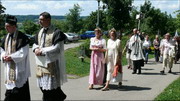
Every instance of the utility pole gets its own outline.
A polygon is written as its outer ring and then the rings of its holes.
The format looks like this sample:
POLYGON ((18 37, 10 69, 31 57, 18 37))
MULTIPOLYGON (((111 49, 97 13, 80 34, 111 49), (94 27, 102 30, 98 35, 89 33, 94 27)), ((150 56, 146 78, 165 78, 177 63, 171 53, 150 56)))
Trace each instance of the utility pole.
POLYGON ((96 0, 98 1, 98 9, 97 18, 97 22, 96 27, 99 27, 99 16, 100 4, 100 0, 96 0))

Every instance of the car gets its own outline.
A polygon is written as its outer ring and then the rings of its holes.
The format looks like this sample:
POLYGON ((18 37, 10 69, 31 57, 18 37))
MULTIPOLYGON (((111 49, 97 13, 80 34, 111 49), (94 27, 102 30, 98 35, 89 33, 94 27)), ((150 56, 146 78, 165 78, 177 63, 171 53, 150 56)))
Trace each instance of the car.
POLYGON ((85 33, 80 35, 81 39, 87 39, 88 38, 95 37, 95 32, 93 31, 86 31, 85 33))
POLYGON ((30 46, 32 46, 35 40, 34 35, 26 34, 25 34, 30 40, 30 46))
POLYGON ((66 36, 65 42, 64 43, 75 41, 78 41, 79 39, 79 35, 78 35, 74 33, 64 33, 66 36))

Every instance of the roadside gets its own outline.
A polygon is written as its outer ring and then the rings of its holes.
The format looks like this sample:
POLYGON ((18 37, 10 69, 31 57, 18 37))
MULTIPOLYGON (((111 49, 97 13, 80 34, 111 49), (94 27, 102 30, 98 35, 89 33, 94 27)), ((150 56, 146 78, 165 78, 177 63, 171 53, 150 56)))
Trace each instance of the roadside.
MULTIPOLYGON (((88 90, 88 76, 77 79, 68 79, 68 82, 63 85, 62 88, 66 95, 67 93, 67 99, 65 100, 154 100, 155 97, 159 94, 172 82, 179 77, 180 73, 180 61, 178 61, 178 64, 174 64, 172 71, 174 72, 170 74, 166 72, 169 70, 167 68, 166 71, 165 75, 160 75, 159 71, 163 68, 161 63, 156 63, 155 64, 154 59, 150 59, 148 64, 144 65, 146 66, 142 68, 142 75, 132 74, 132 70, 127 69, 127 66, 123 66, 123 84, 121 88, 117 89, 117 84, 113 83, 111 83, 109 91, 104 91, 106 92, 100 91, 100 87, 102 86, 95 86, 96 89, 90 90, 88 90)), ((40 90, 37 86, 37 83, 34 70, 35 68, 34 54, 33 54, 31 48, 30 50, 31 76, 29 80, 30 86, 31 99, 34 100, 41 100, 42 98, 42 94, 40 90)), ((3 72, 3 68, 1 68, 1 97, 0 101, 4 99, 4 94, 5 90, 4 83, 2 82, 4 78, 3 72)), ((72 48, 76 44, 73 43, 65 45, 65 49, 72 48)))
POLYGON ((117 84, 113 83, 111 83, 109 91, 101 91, 100 88, 102 86, 95 86, 96 89, 90 90, 88 90, 88 76, 82 78, 76 79, 69 79, 69 81, 65 84, 62 87, 63 91, 67 94, 67 99, 65 100, 154 100, 155 97, 159 94, 172 82, 179 77, 180 73, 180 62, 179 60, 178 64, 174 64, 173 69, 173 73, 170 74, 166 72, 169 70, 167 68, 165 75, 161 75, 159 72, 162 68, 162 64, 160 63, 156 63, 155 64, 154 59, 150 59, 150 62, 143 67, 142 70, 142 75, 132 74, 132 70, 127 69, 127 66, 123 66, 123 85, 118 90, 117 88, 117 84))

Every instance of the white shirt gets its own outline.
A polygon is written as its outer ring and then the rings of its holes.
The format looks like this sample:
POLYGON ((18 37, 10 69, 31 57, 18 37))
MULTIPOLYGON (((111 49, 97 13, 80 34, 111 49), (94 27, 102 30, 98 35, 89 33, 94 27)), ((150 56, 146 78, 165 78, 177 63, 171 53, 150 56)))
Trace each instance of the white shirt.
POLYGON ((160 47, 162 47, 163 54, 169 54, 169 51, 174 44, 174 43, 170 38, 169 42, 167 39, 164 39, 163 42, 162 42, 160 47))
POLYGON ((151 44, 150 40, 145 40, 143 43, 143 47, 148 48, 152 45, 151 44))

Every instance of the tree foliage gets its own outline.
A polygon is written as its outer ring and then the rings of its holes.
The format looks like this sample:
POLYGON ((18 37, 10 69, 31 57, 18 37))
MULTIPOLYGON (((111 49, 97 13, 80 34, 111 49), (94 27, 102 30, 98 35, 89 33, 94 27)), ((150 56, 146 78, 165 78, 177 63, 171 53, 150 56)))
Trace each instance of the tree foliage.
POLYGON ((171 15, 167 15, 167 13, 166 12, 162 13, 160 9, 157 9, 152 6, 151 7, 151 2, 147 0, 146 0, 144 4, 140 7, 140 11, 139 13, 141 12, 143 16, 141 19, 141 23, 140 30, 149 34, 158 34, 163 35, 168 32, 171 33, 173 33, 175 31, 175 27, 173 26, 174 24, 174 20, 171 15))
POLYGON ((24 33, 32 35, 36 33, 38 31, 39 27, 39 25, 30 20, 25 20, 22 24, 22 28, 24 33))
MULTIPOLYGON (((90 15, 90 16, 87 17, 84 21, 84 26, 85 30, 94 30, 96 28, 97 18, 97 13, 98 13, 96 10, 94 13, 93 11, 90 15)), ((101 10, 99 12, 100 15, 99 20, 99 27, 104 30, 108 30, 107 26, 106 17, 107 15, 105 11, 101 10)))
POLYGON ((118 30, 124 29, 126 24, 129 23, 130 19, 130 12, 132 8, 132 0, 102 0, 107 6, 108 7, 107 10, 107 17, 108 29, 114 28, 118 30))
POLYGON ((71 12, 69 13, 68 13, 66 17, 68 29, 69 32, 77 32, 75 33, 79 32, 80 28, 81 28, 80 21, 82 20, 80 16, 80 13, 82 10, 78 4, 75 4, 73 8, 68 10, 71 12))
POLYGON ((5 15, 1 13, 5 13, 6 8, 1 4, 1 1, 0 4, 0 30, 4 30, 4 19, 5 15))
POLYGON ((177 16, 175 17, 177 17, 175 21, 176 25, 176 27, 179 33, 180 33, 180 10, 178 10, 177 12, 176 10, 177 16))

